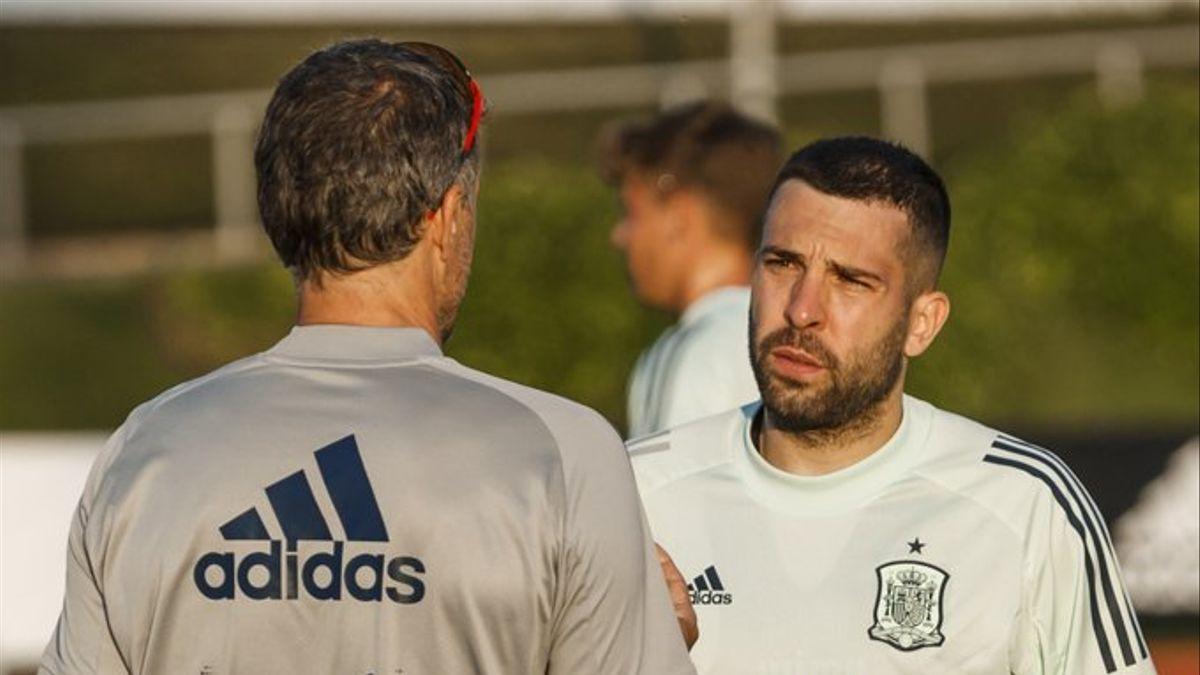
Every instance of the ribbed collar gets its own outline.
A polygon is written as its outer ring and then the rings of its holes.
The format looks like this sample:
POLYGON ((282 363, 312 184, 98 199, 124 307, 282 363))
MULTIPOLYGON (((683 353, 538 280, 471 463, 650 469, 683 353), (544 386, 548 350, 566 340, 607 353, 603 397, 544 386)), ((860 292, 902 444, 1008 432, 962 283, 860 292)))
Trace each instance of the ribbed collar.
POLYGON ((419 328, 377 327, 333 324, 295 326, 284 338, 268 351, 266 355, 290 359, 337 361, 391 361, 442 356, 441 349, 428 333, 419 328))
POLYGON ((800 476, 783 471, 768 463, 759 453, 752 439, 752 422, 762 405, 744 407, 740 448, 734 452, 734 462, 752 494, 769 507, 794 514, 811 516, 830 515, 850 509, 873 499, 887 486, 901 480, 923 453, 931 423, 933 409, 929 404, 905 395, 901 424, 891 438, 875 452, 849 467, 821 476, 800 476))
POLYGON ((741 305, 748 308, 750 288, 745 286, 724 286, 716 289, 702 296, 689 305, 679 320, 679 324, 688 325, 716 312, 729 305, 741 305))

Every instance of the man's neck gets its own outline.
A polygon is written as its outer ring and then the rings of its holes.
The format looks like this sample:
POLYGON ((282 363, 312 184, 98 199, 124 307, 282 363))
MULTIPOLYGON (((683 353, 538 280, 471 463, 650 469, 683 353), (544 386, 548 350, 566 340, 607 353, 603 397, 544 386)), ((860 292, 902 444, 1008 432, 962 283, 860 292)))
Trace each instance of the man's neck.
POLYGON ((783 430, 774 425, 769 412, 762 411, 761 431, 756 435, 760 453, 766 461, 780 470, 797 475, 816 476, 828 474, 851 466, 875 453, 893 437, 903 418, 902 393, 899 389, 875 408, 842 427, 797 433, 783 430))
POLYGON ((676 314, 681 315, 698 300, 720 288, 732 286, 745 286, 749 284, 752 270, 752 262, 749 256, 739 250, 719 250, 705 256, 697 257, 689 267, 690 272, 683 282, 676 314))
POLYGON ((310 281, 300 282, 298 289, 298 302, 297 325, 336 324, 381 327, 410 327, 421 328, 440 344, 441 336, 431 292, 416 292, 410 279, 385 265, 341 276, 325 275, 320 284, 310 281))

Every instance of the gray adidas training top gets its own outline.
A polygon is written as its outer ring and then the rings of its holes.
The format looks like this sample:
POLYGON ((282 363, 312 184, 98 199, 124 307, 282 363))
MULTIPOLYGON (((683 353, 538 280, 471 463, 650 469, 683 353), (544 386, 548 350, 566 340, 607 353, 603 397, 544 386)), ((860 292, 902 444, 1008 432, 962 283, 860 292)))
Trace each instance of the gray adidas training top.
POLYGON ((316 673, 410 675, 453 673, 693 673, 659 571, 622 442, 599 415, 572 402, 475 372, 444 357, 426 333, 416 329, 310 326, 296 328, 274 348, 177 387, 136 409, 109 441, 89 477, 70 532, 65 605, 40 673, 316 673))

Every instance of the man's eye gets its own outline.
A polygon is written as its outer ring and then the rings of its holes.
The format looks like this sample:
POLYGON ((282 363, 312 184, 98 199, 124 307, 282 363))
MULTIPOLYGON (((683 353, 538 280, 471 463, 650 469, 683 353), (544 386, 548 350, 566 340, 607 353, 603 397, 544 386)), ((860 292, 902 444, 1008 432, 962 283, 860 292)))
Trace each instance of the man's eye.
POLYGON ((848 276, 840 276, 840 279, 845 283, 852 286, 862 288, 870 288, 869 284, 857 278, 848 276))
POLYGON ((792 267, 795 265, 794 261, 781 258, 767 258, 764 264, 769 267, 782 268, 792 267))

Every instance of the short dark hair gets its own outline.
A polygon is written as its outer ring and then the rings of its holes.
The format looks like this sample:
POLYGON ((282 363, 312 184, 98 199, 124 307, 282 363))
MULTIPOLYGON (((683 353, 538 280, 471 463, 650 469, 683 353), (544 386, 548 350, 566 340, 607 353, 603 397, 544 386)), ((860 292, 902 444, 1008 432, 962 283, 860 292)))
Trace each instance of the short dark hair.
POLYGON ((901 145, 863 136, 849 136, 816 141, 803 147, 789 158, 777 176, 771 197, 786 180, 800 180, 824 194, 861 201, 884 203, 907 213, 911 231, 907 249, 912 258, 918 258, 927 265, 914 281, 936 286, 948 247, 951 215, 950 202, 942 179, 923 159, 901 145))
POLYGON ((761 235, 761 215, 775 175, 783 159, 782 141, 778 130, 741 114, 728 105, 712 102, 698 102, 669 109, 648 120, 610 126, 601 137, 600 169, 603 177, 612 184, 618 184, 630 173, 648 174, 659 190, 681 187, 698 189, 733 218, 727 235, 753 248, 761 235))
POLYGON ((446 191, 457 181, 472 188, 478 172, 478 149, 461 152, 472 116, 473 94, 438 60, 398 43, 369 39, 338 43, 314 53, 282 77, 268 106, 255 151, 259 208, 263 225, 282 262, 303 280, 320 271, 351 272, 406 257, 424 235, 423 214, 438 207, 446 191))

